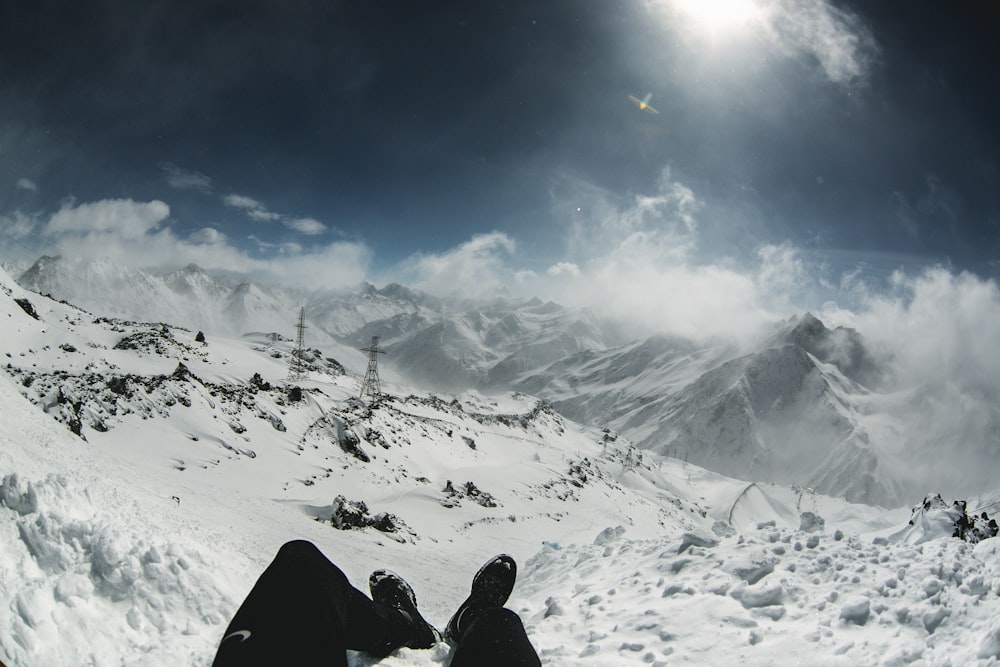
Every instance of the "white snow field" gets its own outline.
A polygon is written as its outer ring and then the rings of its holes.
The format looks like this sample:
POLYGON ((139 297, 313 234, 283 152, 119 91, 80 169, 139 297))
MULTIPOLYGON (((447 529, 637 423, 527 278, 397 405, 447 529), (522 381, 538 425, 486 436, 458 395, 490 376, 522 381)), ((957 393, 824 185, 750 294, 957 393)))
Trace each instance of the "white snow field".
MULTIPOLYGON (((0 657, 9 666, 209 665, 228 619, 281 544, 296 537, 313 541, 363 589, 371 569, 388 566, 412 583, 425 618, 443 628, 482 562, 499 551, 513 554, 521 569, 509 606, 519 614, 546 665, 1000 665, 1000 542, 995 537, 973 545, 951 537, 949 525, 926 515, 909 527, 910 512, 852 504, 795 487, 747 483, 635 449, 614 433, 578 426, 525 394, 438 396, 390 383, 388 400, 373 408, 355 400, 359 379, 322 355, 310 353, 312 370, 299 401, 283 386, 290 343, 264 335, 197 342, 193 332, 173 327, 105 319, 22 289, 0 272, 0 449, 0 657), (339 498, 363 503, 393 529, 337 529, 330 521, 339 498)), ((448 649, 442 645, 429 650, 400 649, 381 665, 447 665, 448 649)), ((970 499, 970 509, 993 502, 996 496, 970 499)), ((352 654, 353 665, 375 664, 365 655, 352 654)))

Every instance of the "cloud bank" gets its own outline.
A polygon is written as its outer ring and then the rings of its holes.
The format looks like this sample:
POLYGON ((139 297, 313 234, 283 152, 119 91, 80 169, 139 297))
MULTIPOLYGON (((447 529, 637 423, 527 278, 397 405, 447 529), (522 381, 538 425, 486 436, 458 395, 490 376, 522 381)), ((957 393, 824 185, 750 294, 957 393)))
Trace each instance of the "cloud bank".
POLYGON ((490 233, 474 235, 470 240, 442 253, 419 253, 405 260, 399 265, 386 272, 386 277, 437 295, 482 298, 501 294, 511 284, 516 268, 510 263, 517 246, 507 234, 495 231, 490 233))
POLYGON ((82 238, 105 237, 112 239, 132 240, 141 238, 161 224, 169 215, 169 208, 163 201, 137 202, 130 199, 115 199, 77 205, 65 205, 49 219, 44 231, 47 236, 78 236, 82 238))
POLYGON ((110 259, 116 263, 155 272, 169 271, 193 262, 206 269, 247 276, 263 282, 334 287, 354 285, 365 279, 371 259, 371 252, 363 243, 338 242, 307 247, 296 244, 283 244, 269 258, 256 258, 237 248, 225 234, 211 227, 204 227, 181 238, 174 233, 169 221, 170 207, 160 200, 144 202, 127 199, 108 199, 83 204, 67 203, 47 218, 18 213, 0 218, 0 236, 15 239, 38 237, 37 252, 86 259, 110 259))
POLYGON ((912 481, 934 480, 938 487, 925 490, 967 493, 969 489, 997 489, 996 463, 1000 454, 1000 357, 995 349, 1000 338, 1000 290, 996 282, 967 273, 955 273, 943 267, 932 267, 914 274, 894 273, 888 291, 867 293, 862 307, 853 312, 829 306, 820 315, 827 321, 857 328, 888 371, 873 408, 892 417, 877 434, 879 442, 889 445, 888 455, 899 459, 898 469, 909 472, 912 481))

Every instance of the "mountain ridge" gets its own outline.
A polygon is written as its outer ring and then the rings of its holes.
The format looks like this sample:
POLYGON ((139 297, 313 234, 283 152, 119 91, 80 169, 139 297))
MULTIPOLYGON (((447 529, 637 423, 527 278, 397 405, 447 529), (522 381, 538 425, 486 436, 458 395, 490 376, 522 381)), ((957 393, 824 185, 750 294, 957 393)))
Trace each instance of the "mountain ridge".
MULTIPOLYGON (((299 303, 306 306, 309 346, 334 349, 353 368, 374 335, 387 354, 379 359, 383 380, 408 382, 435 391, 524 392, 546 400, 571 419, 622 433, 638 446, 747 479, 799 484, 859 501, 891 506, 923 493, 940 478, 932 466, 909 466, 907 455, 934 456, 934 441, 909 427, 910 402, 954 401, 945 385, 899 391, 887 384, 885 362, 876 358, 857 331, 843 327, 829 328, 810 312, 775 323, 759 343, 739 348, 654 335, 640 340, 622 341, 614 326, 593 314, 537 299, 498 298, 481 303, 447 301, 394 283, 381 288, 367 282, 351 290, 317 290, 301 295, 248 282, 216 282, 197 266, 167 275, 185 293, 187 314, 202 308, 236 330, 281 331, 291 340, 299 303)), ((961 468, 984 452, 1000 451, 1000 441, 995 435, 979 442, 946 433, 952 453, 941 490, 956 492, 963 486, 961 468)), ((75 265, 43 257, 31 268, 67 279, 75 265)), ((983 406, 977 418, 985 433, 1000 433, 1000 408, 983 406)), ((153 321, 179 321, 184 313, 167 297, 153 321)), ((142 288, 124 301, 137 305, 170 288, 164 278, 161 290, 142 288)), ((117 280, 101 289, 102 298, 113 299, 111 285, 125 290, 133 283, 117 280)), ((102 263, 94 273, 118 275, 109 265, 102 263)), ((133 284, 157 286, 155 276, 133 284)), ((976 489, 989 481, 979 474, 976 489)), ((70 282, 87 287, 87 279, 70 282)))

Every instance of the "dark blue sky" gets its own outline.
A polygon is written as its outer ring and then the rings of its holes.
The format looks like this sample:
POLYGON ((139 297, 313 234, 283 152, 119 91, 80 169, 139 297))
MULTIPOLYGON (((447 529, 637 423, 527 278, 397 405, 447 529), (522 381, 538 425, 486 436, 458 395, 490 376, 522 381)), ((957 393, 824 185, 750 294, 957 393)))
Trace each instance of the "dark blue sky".
MULTIPOLYGON (((60 240, 51 218, 58 210, 101 201, 165 202, 171 212, 147 231, 168 230, 176 240, 204 241, 206 227, 216 231, 230 250, 258 259, 351 242, 369 251, 368 270, 378 272, 418 255, 446 254, 476 235, 497 231, 517 244, 517 265, 540 273, 560 260, 583 264, 594 255, 578 237, 615 227, 610 218, 628 216, 638 198, 688 191, 695 200, 685 262, 739 261, 764 244, 785 244, 846 269, 858 262, 881 269, 938 262, 992 276, 1000 269, 1000 85, 1000 22, 997 2, 721 0, 719 15, 708 15, 684 1, 429 2, 250 0, 54 2, 45 0, 10 0, 0 5, 0 236, 10 254, 46 249, 60 240), (627 100, 648 93, 659 115, 645 114, 627 100)), ((674 200, 654 213, 671 229, 680 214, 674 200)))

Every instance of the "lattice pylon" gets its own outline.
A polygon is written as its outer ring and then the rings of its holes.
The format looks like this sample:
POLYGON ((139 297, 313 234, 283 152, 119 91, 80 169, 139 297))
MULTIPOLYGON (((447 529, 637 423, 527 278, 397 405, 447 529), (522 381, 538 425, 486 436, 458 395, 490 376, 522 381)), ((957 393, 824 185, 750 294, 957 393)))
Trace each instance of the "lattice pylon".
POLYGON ((308 366, 303 358, 304 346, 304 332, 305 328, 304 319, 304 307, 302 307, 298 318, 296 340, 294 349, 292 351, 289 362, 288 381, 293 382, 305 379, 308 375, 308 366))
POLYGON ((380 383, 377 364, 378 354, 383 354, 386 352, 378 347, 379 336, 372 336, 371 342, 370 346, 361 350, 369 353, 369 361, 365 376, 362 382, 360 394, 361 399, 368 395, 373 402, 378 400, 381 395, 380 383))

